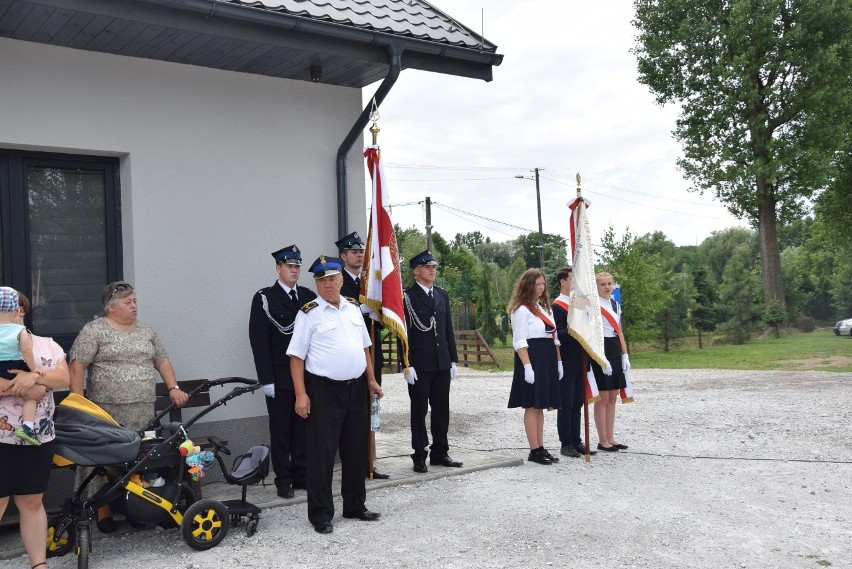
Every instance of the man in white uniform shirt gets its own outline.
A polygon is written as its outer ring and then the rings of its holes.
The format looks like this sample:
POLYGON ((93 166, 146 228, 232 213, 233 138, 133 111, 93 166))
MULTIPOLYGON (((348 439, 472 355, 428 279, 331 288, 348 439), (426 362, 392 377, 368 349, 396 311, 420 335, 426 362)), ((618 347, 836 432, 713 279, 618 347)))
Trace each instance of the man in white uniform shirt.
POLYGON ((367 510, 364 473, 367 469, 369 421, 367 400, 373 396, 383 397, 382 389, 375 380, 369 355, 370 339, 359 307, 342 296, 340 292, 343 284, 341 259, 321 256, 311 265, 319 297, 302 308, 296 319, 292 338, 286 353, 290 358, 295 395, 295 412, 307 420, 307 445, 309 449, 307 467, 308 516, 317 533, 332 533, 334 511, 332 484, 335 455, 339 451, 342 466, 341 485, 343 517, 371 521, 378 519, 381 514, 367 510))

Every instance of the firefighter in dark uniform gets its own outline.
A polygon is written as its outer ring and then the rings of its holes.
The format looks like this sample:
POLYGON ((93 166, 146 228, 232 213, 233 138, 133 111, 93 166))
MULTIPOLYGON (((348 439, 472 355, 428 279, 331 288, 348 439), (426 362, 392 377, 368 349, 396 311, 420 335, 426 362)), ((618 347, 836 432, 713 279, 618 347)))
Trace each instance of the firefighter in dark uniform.
POLYGON ((272 253, 279 279, 272 285, 256 292, 252 300, 249 324, 249 337, 254 359, 258 380, 262 383, 269 419, 272 464, 278 496, 291 499, 294 495, 294 488, 306 488, 306 441, 305 420, 294 412, 295 399, 293 383, 290 369, 290 359, 286 354, 292 335, 295 318, 301 307, 317 297, 314 292, 297 284, 302 262, 301 253, 295 244, 272 253))
MULTIPOLYGON (((336 241, 340 258, 343 264, 343 283, 341 294, 346 297, 351 298, 360 303, 359 299, 360 293, 360 279, 365 257, 365 246, 357 232, 353 232, 336 241)), ((376 380, 381 386, 382 378, 383 357, 381 342, 383 327, 365 314, 364 319, 369 332, 372 322, 375 327, 374 337, 375 341, 373 356, 373 367, 376 380)), ((380 472, 373 466, 373 479, 388 479, 389 475, 380 472)))
POLYGON ((415 283, 405 290, 404 299, 409 349, 409 359, 411 366, 405 375, 411 403, 410 415, 413 453, 413 471, 425 474, 428 470, 425 463, 429 441, 425 421, 427 412, 431 406, 431 425, 432 443, 429 454, 430 464, 448 467, 461 467, 462 463, 451 459, 448 454, 449 398, 451 381, 456 375, 457 351, 451 318, 449 297, 446 291, 434 285, 437 263, 429 250, 414 256, 409 263, 415 277, 415 283))

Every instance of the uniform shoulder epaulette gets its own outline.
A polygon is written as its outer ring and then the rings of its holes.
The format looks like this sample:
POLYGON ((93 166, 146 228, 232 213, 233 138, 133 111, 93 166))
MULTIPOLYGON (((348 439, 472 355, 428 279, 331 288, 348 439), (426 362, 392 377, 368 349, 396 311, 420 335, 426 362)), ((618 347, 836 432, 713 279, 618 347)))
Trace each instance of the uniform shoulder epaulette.
POLYGON ((311 301, 303 305, 300 310, 304 313, 307 313, 314 308, 318 306, 318 303, 315 301, 311 301))
POLYGON ((351 297, 345 296, 343 297, 345 299, 352 304, 357 305, 359 306, 360 304, 357 300, 351 297))

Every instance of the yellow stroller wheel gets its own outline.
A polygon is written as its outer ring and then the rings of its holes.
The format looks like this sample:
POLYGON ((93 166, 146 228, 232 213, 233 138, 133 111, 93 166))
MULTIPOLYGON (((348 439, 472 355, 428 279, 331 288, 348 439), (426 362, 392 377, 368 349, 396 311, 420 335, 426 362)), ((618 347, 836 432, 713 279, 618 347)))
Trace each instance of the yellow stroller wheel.
POLYGON ((183 516, 181 527, 181 533, 184 540, 191 548, 198 550, 206 550, 216 546, 224 539, 230 527, 229 509, 220 502, 213 500, 201 500, 189 506, 183 516))

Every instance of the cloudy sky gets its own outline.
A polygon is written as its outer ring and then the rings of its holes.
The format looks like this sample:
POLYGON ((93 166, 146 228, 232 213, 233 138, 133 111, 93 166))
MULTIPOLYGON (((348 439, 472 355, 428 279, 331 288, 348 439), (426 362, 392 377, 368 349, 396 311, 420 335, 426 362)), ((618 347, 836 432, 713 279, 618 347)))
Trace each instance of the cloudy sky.
MULTIPOLYGON (((422 203, 427 195, 431 198, 433 229, 451 240, 456 233, 478 231, 500 242, 538 228, 535 183, 515 176, 532 177, 532 169, 539 167, 543 232, 567 235, 568 203, 576 194, 575 173, 581 172, 583 193, 592 203, 589 214, 595 245, 610 224, 620 236, 628 227, 635 236, 659 230, 678 245, 698 244, 716 230, 743 224, 712 198, 687 191, 689 185, 674 165, 681 148, 671 135, 678 109, 658 106, 646 87, 638 83, 635 59, 630 50, 635 44, 632 3, 627 0, 592 2, 552 0, 433 0, 432 4, 470 28, 480 31, 505 56, 490 82, 405 69, 380 108, 379 137, 395 223, 405 227, 426 225, 422 203)), ((364 89, 365 101, 371 98, 379 83, 364 89)))

